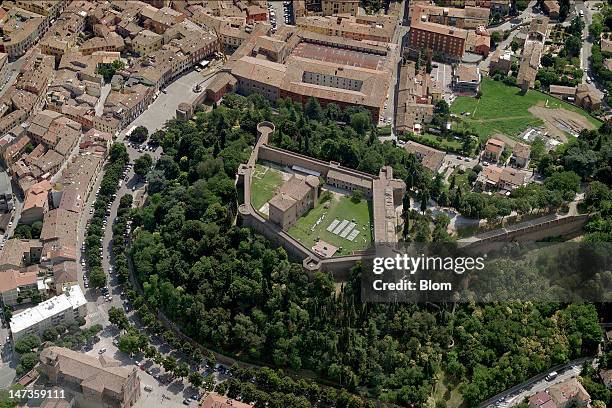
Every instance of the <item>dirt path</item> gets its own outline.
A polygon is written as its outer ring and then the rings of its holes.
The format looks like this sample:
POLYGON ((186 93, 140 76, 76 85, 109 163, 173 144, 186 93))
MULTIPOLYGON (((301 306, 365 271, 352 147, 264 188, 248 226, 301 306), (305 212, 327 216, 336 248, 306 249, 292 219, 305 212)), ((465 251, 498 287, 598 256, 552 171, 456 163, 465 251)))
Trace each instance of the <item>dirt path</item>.
POLYGON ((567 142, 567 133, 578 133, 583 129, 595 129, 595 126, 583 116, 576 112, 569 111, 563 108, 553 109, 537 106, 532 106, 529 110, 533 115, 543 120, 545 124, 546 129, 552 137, 563 142, 567 142))

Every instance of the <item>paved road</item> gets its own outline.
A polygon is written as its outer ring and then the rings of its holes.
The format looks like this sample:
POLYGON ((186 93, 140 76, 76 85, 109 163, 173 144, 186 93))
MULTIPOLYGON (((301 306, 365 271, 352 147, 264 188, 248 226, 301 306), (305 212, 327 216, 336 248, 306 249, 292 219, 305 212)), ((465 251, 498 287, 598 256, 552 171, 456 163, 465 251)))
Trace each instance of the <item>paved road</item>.
MULTIPOLYGON (((148 129, 150 134, 156 130, 161 129, 167 120, 175 117, 176 109, 181 102, 187 101, 193 102, 199 94, 193 92, 193 87, 204 80, 203 72, 190 71, 167 86, 165 94, 161 93, 159 97, 138 117, 119 134, 117 141, 122 142, 127 131, 134 126, 144 125, 148 129)), ((117 213, 120 197, 127 193, 132 193, 132 187, 142 188, 144 184, 134 178, 133 170, 129 170, 128 175, 128 181, 122 180, 122 184, 117 193, 117 198, 112 204, 110 217, 108 217, 102 243, 103 252, 102 263, 103 270, 107 273, 108 280, 111 284, 114 278, 108 274, 110 247, 110 243, 112 239, 112 225, 117 213)), ((108 310, 111 306, 122 307, 119 297, 120 289, 111 291, 113 298, 112 302, 108 302, 101 296, 99 292, 90 290, 86 291, 86 295, 88 302, 88 324, 100 324, 104 326, 108 324, 108 310)), ((85 236, 87 220, 91 218, 90 210, 95 202, 96 196, 92 194, 88 203, 84 210, 79 228, 77 243, 80 249, 85 236)), ((140 156, 145 153, 128 146, 127 150, 132 163, 140 156)), ((161 148, 154 152, 146 152, 153 157, 155 162, 161 154, 161 148)), ((83 287, 83 270, 79 263, 79 283, 83 287)), ((96 191, 102 178, 101 173, 92 191, 96 191)))
POLYGON ((513 28, 513 24, 520 19, 524 22, 528 22, 532 18, 538 14, 533 12, 533 8, 537 2, 536 0, 531 0, 528 5, 526 9, 522 11, 519 15, 513 18, 512 20, 504 22, 504 23, 498 26, 489 28, 489 31, 504 31, 509 30, 513 28))
MULTIPOLYGON (((283 26, 286 25, 284 15, 284 8, 283 1, 269 1, 268 4, 271 5, 275 13, 275 17, 277 25, 277 29, 278 29, 283 26)), ((269 17, 270 19, 270 14, 269 17)))
POLYGON ((105 102, 111 90, 111 85, 110 83, 102 86, 101 90, 101 94, 96 103, 95 108, 95 116, 102 116, 105 102))
POLYGON ((407 4, 404 5, 406 6, 401 8, 397 19, 398 23, 392 41, 397 47, 396 51, 400 57, 397 65, 393 67, 392 78, 387 92, 387 96, 382 113, 379 119, 379 126, 391 125, 391 135, 379 137, 380 142, 397 140, 394 129, 397 104, 397 95, 399 88, 399 71, 401 64, 401 58, 402 52, 409 29, 408 25, 409 21, 405 21, 407 4))
POLYGON ((191 71, 177 79, 166 87, 167 94, 160 93, 159 97, 138 117, 126 127, 118 136, 118 140, 123 140, 125 136, 125 132, 134 126, 144 125, 149 131, 150 135, 156 130, 161 129, 167 120, 174 117, 179 104, 183 102, 193 102, 199 94, 192 91, 195 85, 201 84, 203 91, 211 79, 209 78, 205 80, 205 75, 209 75, 212 71, 204 70, 201 72, 191 71))
POLYGON ((520 404, 524 399, 544 390, 552 385, 557 384, 580 374, 582 364, 589 358, 582 358, 571 362, 561 367, 554 369, 559 373, 556 378, 550 381, 546 381, 545 376, 554 370, 550 370, 535 377, 506 391, 497 395, 479 406, 480 408, 489 407, 507 408, 520 404))
MULTIPOLYGON (((592 42, 588 31, 589 27, 592 22, 593 11, 588 7, 586 5, 584 1, 576 1, 575 5, 576 13, 577 15, 581 10, 584 14, 585 26, 583 32, 583 41, 582 48, 580 54, 580 67, 586 70, 589 66, 589 59, 591 55, 592 51, 592 42)), ((583 76, 583 83, 587 82, 586 81, 586 75, 583 76)))
POLYGON ((26 57, 25 55, 16 60, 7 64, 4 78, 0 78, 0 97, 14 84, 16 80, 22 65, 25 61, 26 57))
MULTIPOLYGON (((100 324, 105 328, 100 335, 101 339, 88 354, 97 355, 102 348, 107 348, 106 353, 126 364, 133 364, 134 360, 117 350, 112 341, 119 333, 108 321, 108 310, 113 306, 124 309, 124 304, 120 294, 122 290, 116 278, 115 271, 109 274, 109 267, 114 264, 111 256, 112 226, 117 214, 120 199, 125 193, 136 194, 141 192, 145 182, 137 179, 131 168, 127 173, 127 180, 123 179, 112 204, 102 240, 102 267, 107 276, 109 290, 113 299, 110 303, 102 297, 99 291, 87 290, 86 295, 88 302, 87 324, 100 324)), ((162 94, 137 118, 119 134, 117 141, 124 141, 126 131, 133 126, 146 126, 150 134, 163 127, 166 121, 174 117, 179 103, 186 101, 193 102, 198 95, 191 90, 197 84, 202 84, 203 90, 210 78, 206 79, 212 70, 200 72, 191 71, 168 85, 166 94, 162 94)), ((143 370, 140 374, 142 384, 151 386, 154 390, 149 393, 144 391, 136 407, 161 406, 183 406, 182 401, 194 393, 191 388, 183 386, 179 381, 164 386, 143 370)), ((85 237, 87 219, 91 218, 90 210, 96 198, 93 193, 83 212, 78 232, 78 243, 79 249, 85 237)), ((138 157, 146 153, 150 154, 155 162, 161 156, 161 148, 151 151, 140 151, 126 143, 127 150, 132 164, 138 157)), ((83 287, 83 271, 79 263, 79 284, 83 287)), ((92 191, 96 191, 102 178, 101 173, 92 191)), ((128 316, 134 323, 135 317, 131 311, 128 316)), ((172 350, 166 345, 166 353, 172 350)))

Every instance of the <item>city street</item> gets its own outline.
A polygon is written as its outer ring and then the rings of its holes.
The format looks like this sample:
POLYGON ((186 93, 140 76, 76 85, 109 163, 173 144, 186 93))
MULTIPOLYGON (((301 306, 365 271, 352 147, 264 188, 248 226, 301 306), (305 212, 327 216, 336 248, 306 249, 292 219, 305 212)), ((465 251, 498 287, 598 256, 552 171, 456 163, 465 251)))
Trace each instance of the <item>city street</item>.
POLYGON ((544 390, 552 385, 557 384, 580 374, 581 367, 580 365, 574 366, 568 370, 560 374, 552 381, 547 381, 543 379, 535 383, 529 388, 504 402, 497 405, 501 408, 511 407, 520 404, 525 399, 544 390))
POLYGON ((12 62, 6 64, 6 69, 4 77, 0 79, 0 97, 13 85, 16 80, 22 65, 25 61, 26 57, 25 55, 12 62))
POLYGON ((546 389, 551 386, 562 382, 570 378, 580 375, 582 365, 589 358, 582 358, 570 362, 559 368, 556 368, 558 375, 549 381, 545 378, 553 369, 540 374, 499 394, 480 404, 478 408, 507 408, 515 406, 519 404, 526 398, 546 389))
MULTIPOLYGON (((191 102, 195 100, 199 93, 193 92, 193 87, 198 84, 205 85, 210 79, 205 79, 202 72, 191 71, 167 86, 166 91, 162 98, 158 98, 137 118, 122 131, 117 139, 118 143, 124 140, 126 132, 134 126, 145 126, 151 135, 154 131, 162 128, 166 121, 175 117, 176 109, 180 103, 186 101, 191 102)), ((128 182, 123 182, 117 193, 117 199, 112 203, 111 215, 108 219, 102 243, 103 252, 102 263, 103 270, 107 273, 107 277, 111 283, 111 277, 108 273, 110 250, 110 245, 112 238, 112 225, 117 213, 120 197, 127 193, 134 194, 133 187, 140 189, 144 186, 143 182, 134 178, 133 168, 128 173, 128 182)), ((108 303, 99 292, 94 293, 91 289, 86 291, 86 297, 88 301, 88 324, 101 324, 105 327, 108 323, 107 311, 112 306, 123 308, 118 295, 121 289, 111 290, 113 298, 112 302, 108 303)), ((95 201, 96 197, 93 193, 83 212, 78 233, 77 245, 80 249, 85 236, 87 220, 91 217, 90 211, 95 201)), ((161 154, 161 147, 152 152, 141 152, 127 144, 126 145, 131 164, 144 153, 151 154, 155 163, 161 154)), ((79 262, 79 283, 83 288, 83 270, 79 262)), ((101 173, 92 191, 97 191, 103 175, 101 173)))
POLYGON ((539 14, 533 12, 533 8, 537 2, 536 0, 531 0, 527 6, 525 10, 524 10, 517 16, 508 21, 505 22, 498 26, 489 28, 489 31, 498 31, 502 32, 514 28, 517 21, 520 20, 523 22, 528 22, 534 17, 539 14))
POLYGON ((400 61, 397 66, 393 67, 393 75, 387 93, 387 98, 384 105, 382 114, 379 121, 379 126, 391 125, 392 132, 390 137, 381 138, 381 141, 395 139, 394 126, 397 90, 399 85, 398 81, 399 77, 399 67, 401 63, 402 44, 409 29, 409 27, 402 24, 404 19, 405 7, 401 7, 398 19, 399 23, 395 30, 392 42, 396 45, 397 48, 395 52, 397 52, 399 56, 398 60, 400 61))
MULTIPOLYGON (((144 181, 135 176, 131 166, 127 172, 127 181, 122 179, 116 198, 111 204, 110 215, 107 220, 102 241, 102 267, 107 276, 107 285, 113 301, 107 301, 98 290, 84 290, 88 304, 87 325, 101 324, 104 328, 100 335, 100 341, 87 353, 96 356, 101 349, 106 348, 105 354, 121 361, 125 364, 134 364, 134 360, 119 351, 112 343, 119 333, 108 321, 108 311, 113 306, 124 310, 123 300, 121 296, 122 289, 114 273, 108 273, 113 263, 111 256, 112 226, 117 216, 120 198, 127 193, 134 195, 143 193, 144 181)), ((199 94, 192 91, 198 83, 204 89, 217 69, 217 63, 211 68, 202 72, 191 71, 177 79, 166 87, 166 94, 158 98, 137 118, 118 135, 117 142, 124 141, 127 131, 135 126, 145 126, 151 134, 162 127, 167 120, 174 118, 178 105, 183 102, 193 102, 199 94)), ((153 405, 182 406, 184 401, 194 394, 194 390, 175 381, 167 385, 161 384, 153 377, 142 370, 140 374, 142 386, 148 385, 152 388, 152 392, 142 391, 142 397, 135 406, 144 407, 153 405)), ((77 244, 80 249, 85 236, 87 220, 91 217, 90 211, 97 197, 92 194, 83 212, 79 227, 77 244)), ((159 158, 163 150, 159 148, 152 151, 136 148, 126 141, 126 147, 132 164, 139 157, 146 153, 152 156, 154 164, 159 158)), ((84 289, 83 270, 79 261, 78 268, 78 277, 79 283, 84 289)), ((97 191, 103 176, 101 172, 92 191, 97 191)), ((134 323, 136 319, 133 311, 127 314, 129 319, 134 323)), ((165 349, 158 348, 168 354, 172 350, 166 345, 165 349)))
POLYGON ((193 92, 193 88, 200 83, 203 91, 206 85, 211 81, 211 77, 206 78, 206 75, 210 75, 214 70, 209 71, 203 70, 202 72, 190 71, 177 79, 166 87, 166 94, 160 93, 159 97, 139 116, 132 122, 125 127, 123 131, 119 134, 118 141, 122 141, 125 137, 125 133, 134 126, 146 126, 150 135, 156 130, 161 129, 167 120, 175 117, 176 110, 181 102, 193 102, 200 93, 193 92))

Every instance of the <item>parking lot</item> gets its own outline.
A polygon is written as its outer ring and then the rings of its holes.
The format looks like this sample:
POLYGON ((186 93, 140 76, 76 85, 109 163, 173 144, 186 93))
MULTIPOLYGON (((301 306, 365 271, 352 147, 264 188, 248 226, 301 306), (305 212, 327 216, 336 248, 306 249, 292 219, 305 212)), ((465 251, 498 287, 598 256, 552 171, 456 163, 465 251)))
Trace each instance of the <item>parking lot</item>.
POLYGON ((452 67, 450 64, 446 64, 437 62, 433 62, 432 65, 431 77, 439 83, 441 88, 443 92, 443 99, 447 101, 450 105, 454 99, 452 91, 452 67))
MULTIPOLYGON (((118 329, 111 325, 107 327, 99 334, 100 340, 86 354, 96 357, 102 355, 118 360, 124 365, 137 367, 141 383, 141 397, 134 407, 148 407, 161 405, 168 406, 183 406, 187 405, 196 406, 198 400, 202 398, 203 391, 199 391, 190 386, 187 379, 174 378, 164 370, 162 366, 156 364, 150 359, 146 359, 141 355, 129 356, 117 349, 117 340, 120 334, 118 329)), ((163 356, 173 356, 180 362, 182 356, 158 336, 152 336, 150 344, 156 347, 163 356)), ((211 374, 215 377, 215 385, 222 379, 227 379, 226 368, 217 364, 216 368, 190 366, 190 370, 197 370, 204 376, 211 374)), ((135 322, 135 317, 132 311, 129 315, 130 322, 135 322)))
POLYGON ((268 13, 269 20, 273 27, 273 31, 275 31, 283 25, 294 24, 294 17, 292 13, 292 3, 289 1, 268 1, 268 13), (289 11, 289 18, 286 18, 285 15, 289 11))

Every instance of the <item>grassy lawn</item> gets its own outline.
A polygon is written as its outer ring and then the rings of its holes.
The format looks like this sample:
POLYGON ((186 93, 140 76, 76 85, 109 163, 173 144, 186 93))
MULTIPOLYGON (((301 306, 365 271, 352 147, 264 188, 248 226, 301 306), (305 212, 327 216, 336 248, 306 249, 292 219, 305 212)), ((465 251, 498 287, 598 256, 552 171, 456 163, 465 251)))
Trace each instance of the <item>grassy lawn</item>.
POLYGON ((251 202, 254 208, 258 210, 276 194, 277 189, 281 186, 283 181, 281 172, 272 168, 260 164, 256 164, 256 168, 252 178, 251 191, 251 202))
POLYGON ((455 386, 451 386, 448 381, 444 372, 443 372, 438 376, 436 384, 434 386, 434 392, 430 399, 433 399, 433 403, 438 402, 444 402, 447 408, 460 408, 463 404, 463 399, 461 394, 459 391, 459 385, 455 386))
POLYGON ((298 240, 307 247, 310 248, 315 244, 317 237, 337 247, 343 247, 343 250, 336 252, 336 255, 346 255, 356 250, 362 250, 368 247, 372 240, 371 226, 372 224, 372 206, 371 201, 363 200, 357 204, 352 202, 349 196, 343 196, 339 198, 335 196, 331 199, 331 204, 328 209, 322 204, 318 203, 316 207, 301 217, 296 224, 289 230, 289 234, 298 240), (334 221, 334 219, 350 221, 354 219, 359 233, 352 242, 346 239, 327 231, 327 227, 334 221), (314 231, 310 230, 316 222, 325 213, 325 217, 319 225, 315 226, 314 231))
POLYGON ((455 182, 456 186, 458 186, 462 187, 464 191, 466 191, 471 190, 471 186, 468 179, 468 175, 465 171, 462 175, 458 170, 455 170, 451 176, 449 178, 449 182, 452 178, 454 174, 455 178, 455 182))
POLYGON ((440 144, 439 145, 441 150, 450 151, 460 150, 462 147, 461 141, 454 139, 449 139, 431 134, 426 133, 419 135, 414 135, 422 140, 440 144))
POLYGON ((482 97, 478 99, 470 97, 458 97, 451 106, 451 112, 460 116, 466 126, 472 128, 483 141, 495 133, 503 133, 511 137, 515 137, 528 127, 542 125, 543 121, 527 110, 533 106, 546 106, 547 100, 549 108, 560 108, 579 113, 598 127, 601 123, 579 108, 538 91, 530 90, 523 96, 519 88, 506 85, 490 78, 484 77, 481 85, 482 97), (471 117, 461 116, 461 112, 471 112, 471 117))

